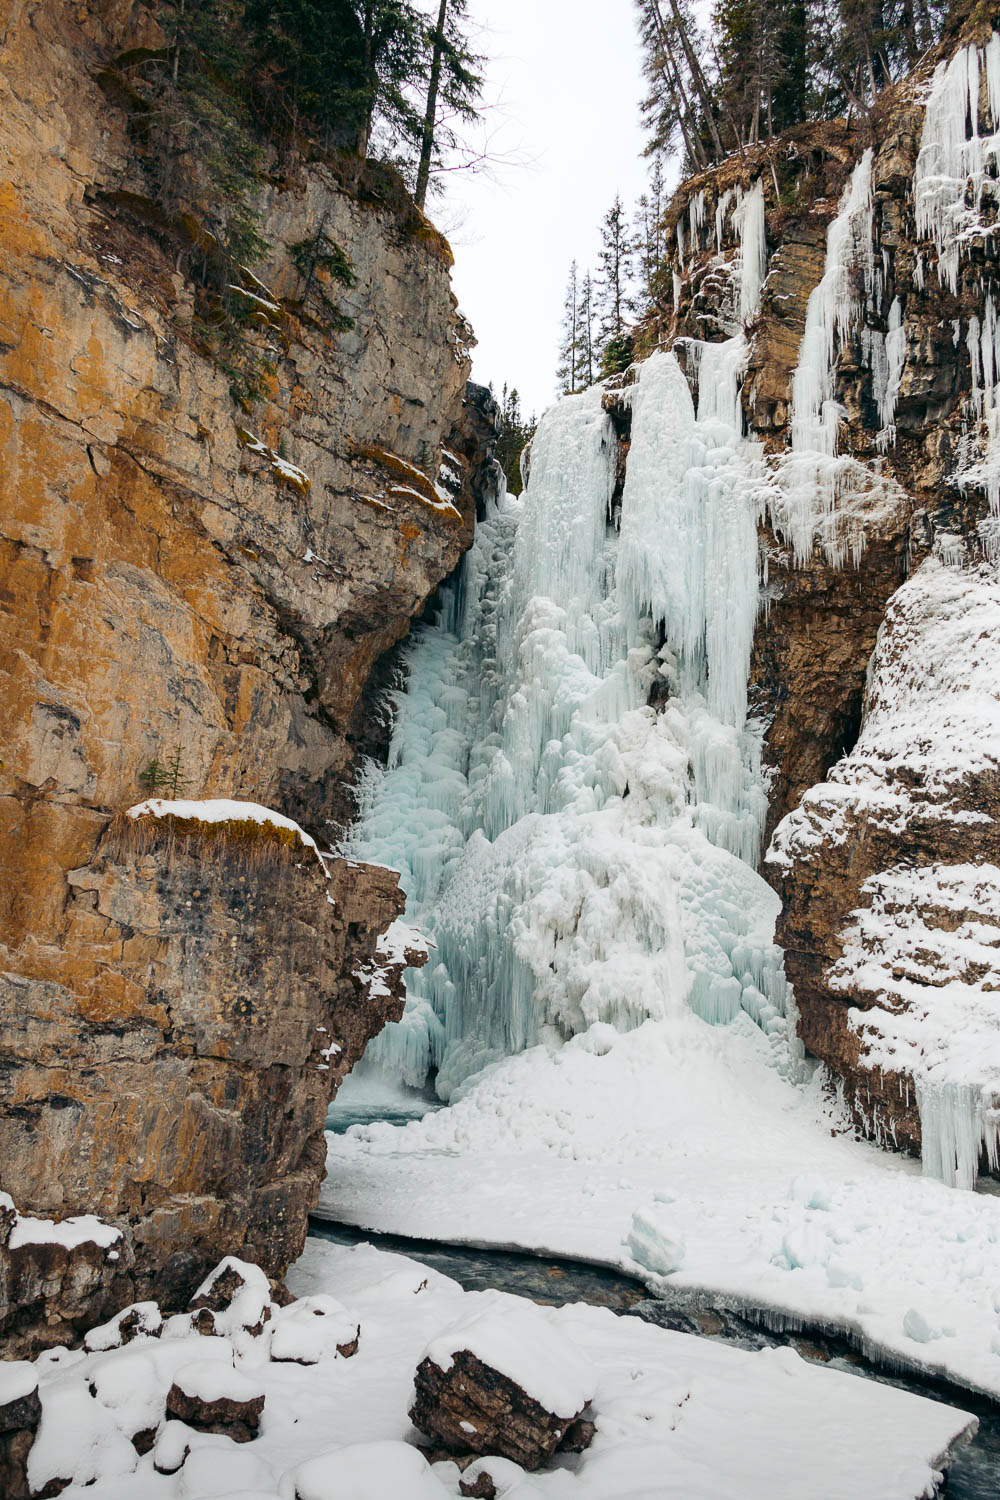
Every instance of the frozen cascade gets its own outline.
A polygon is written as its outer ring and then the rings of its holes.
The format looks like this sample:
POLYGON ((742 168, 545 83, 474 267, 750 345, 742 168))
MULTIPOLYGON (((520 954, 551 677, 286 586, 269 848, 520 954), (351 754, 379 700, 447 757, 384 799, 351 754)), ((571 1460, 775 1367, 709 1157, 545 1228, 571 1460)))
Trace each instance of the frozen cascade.
POLYGON ((778 900, 754 871, 766 802, 760 774, 759 737, 746 722, 746 681, 758 596, 756 511, 760 450, 743 438, 738 394, 746 348, 741 337, 700 349, 699 409, 674 356, 659 353, 642 365, 632 389, 633 433, 619 529, 610 515, 617 447, 600 388, 564 400, 546 414, 532 443, 529 484, 522 502, 500 499, 482 524, 455 598, 411 649, 388 768, 367 777, 361 815, 347 852, 401 868, 409 915, 439 946, 431 966, 412 976, 407 1015, 371 1048, 365 1060, 415 1084, 434 1066, 444 1099, 489 1061, 543 1039, 557 1042, 602 1020, 622 1029, 690 1009, 711 1023, 726 1023, 743 1011, 780 1043, 786 1036, 784 971, 770 937, 778 900), (662 713, 646 706, 657 678, 669 698, 662 713))
POLYGON ((734 213, 734 223, 739 230, 741 239, 739 316, 745 326, 759 312, 761 292, 767 269, 767 259, 765 225, 765 201, 762 181, 758 179, 740 202, 734 213))
POLYGON ((937 252, 937 268, 939 280, 955 293, 962 251, 971 241, 991 235, 997 226, 983 223, 981 212, 986 194, 996 195, 996 172, 1000 147, 1000 36, 995 32, 984 49, 968 45, 937 66, 928 99, 913 185, 918 236, 933 239, 937 252), (985 72, 988 133, 980 134, 981 76, 985 72))
MULTIPOLYGON (((927 101, 920 148, 914 173, 913 188, 918 234, 935 242, 938 280, 955 293, 963 254, 974 242, 988 239, 997 233, 998 173, 1000 166, 1000 35, 994 32, 984 48, 968 45, 938 65, 927 101)), ((965 463, 955 477, 962 486, 985 489, 994 515, 1000 508, 1000 353, 993 296, 986 294, 983 318, 970 317, 967 337, 973 390, 969 414, 976 428, 980 456, 965 463)))
MULTIPOLYGON (((862 326, 865 309, 872 300, 878 278, 873 254, 871 176, 873 153, 869 147, 854 168, 828 232, 824 272, 807 305, 805 326, 792 383, 791 450, 778 461, 766 499, 774 530, 791 545, 796 565, 805 563, 818 543, 831 566, 842 567, 849 555, 856 564, 863 550, 866 520, 897 504, 901 495, 893 481, 853 458, 838 453, 838 431, 845 411, 835 397, 836 361, 841 348, 862 326)), ((890 425, 888 360, 899 361, 891 408, 893 414, 905 349, 905 329, 892 329, 892 355, 887 340, 873 355, 874 381, 886 428, 890 425)))

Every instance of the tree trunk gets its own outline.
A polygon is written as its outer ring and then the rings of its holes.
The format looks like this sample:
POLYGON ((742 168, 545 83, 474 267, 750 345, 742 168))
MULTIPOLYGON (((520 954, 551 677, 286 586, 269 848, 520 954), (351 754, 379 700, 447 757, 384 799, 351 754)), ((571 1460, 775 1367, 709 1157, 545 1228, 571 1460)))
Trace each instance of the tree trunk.
POLYGON ((448 0, 441 0, 437 24, 433 37, 433 51, 426 108, 423 126, 421 149, 414 199, 418 207, 424 209, 428 187, 434 141, 435 122, 445 36, 444 29, 447 16, 448 0))
MULTIPOLYGON (((661 48, 673 72, 673 86, 681 101, 680 124, 688 152, 694 165, 702 169, 708 165, 708 158, 698 134, 696 119, 670 39, 663 24, 658 8, 654 14, 661 48)), ((670 83, 669 76, 667 80, 669 87, 670 83)))
MULTIPOLYGON (((678 36, 688 64, 695 87, 699 95, 712 142, 719 159, 723 158, 726 153, 723 147, 714 118, 712 94, 691 42, 682 16, 676 0, 669 0, 678 36)), ((662 33, 664 26, 658 0, 651 0, 662 33)))
POLYGON ((358 155, 366 159, 373 121, 375 98, 375 90, 373 66, 373 46, 375 11, 375 0, 366 0, 364 11, 364 37, 363 62, 366 97, 365 113, 358 142, 358 155))

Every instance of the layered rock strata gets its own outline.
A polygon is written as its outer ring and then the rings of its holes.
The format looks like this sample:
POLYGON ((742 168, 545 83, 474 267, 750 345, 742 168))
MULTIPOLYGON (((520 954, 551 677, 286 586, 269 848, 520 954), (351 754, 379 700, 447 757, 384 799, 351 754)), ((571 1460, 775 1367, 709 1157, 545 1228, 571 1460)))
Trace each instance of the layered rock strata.
POLYGON ((402 967, 425 956, 403 941, 395 952, 378 951, 381 936, 404 905, 392 872, 335 859, 327 876, 313 851, 263 840, 233 841, 207 824, 204 832, 174 836, 166 825, 134 856, 113 847, 70 875, 65 944, 75 963, 60 983, 24 975, 4 977, 5 1061, 0 1099, 0 1161, 22 1211, 26 1200, 42 1221, 23 1219, 6 1238, 3 1333, 8 1351, 66 1341, 126 1303, 154 1297, 167 1307, 179 1304, 219 1258, 237 1248, 277 1278, 300 1252, 324 1168, 324 1122, 330 1099, 373 1035, 402 1012, 402 967), (90 1213, 121 1233, 103 1246, 87 1238, 67 1249, 44 1223, 90 1213))
POLYGON ((465 398, 470 332, 455 309, 448 247, 383 169, 331 155, 274 162, 259 204, 269 254, 255 270, 274 370, 265 399, 244 411, 198 340, 185 248, 156 209, 114 77, 120 53, 163 40, 142 0, 89 0, 76 5, 14 4, 0 23, 0 700, 0 1183, 26 1217, 96 1213, 123 1229, 118 1261, 56 1244, 0 1257, 0 1325, 11 1339, 57 1341, 155 1280, 167 1303, 225 1251, 244 1247, 277 1275, 298 1245, 322 1171, 321 1120, 337 1081, 399 1004, 391 984, 367 990, 354 975, 374 965, 376 941, 402 903, 390 874, 334 865, 328 885, 311 854, 289 865, 279 850, 248 862, 216 842, 189 839, 127 858, 103 839, 111 821, 171 766, 173 794, 255 800, 299 820, 325 847, 353 810, 348 786, 361 748, 354 716, 376 668, 468 546, 487 453, 489 414, 465 398), (341 315, 327 327, 301 310, 302 283, 288 248, 322 231, 345 252, 354 284, 332 287, 341 315))

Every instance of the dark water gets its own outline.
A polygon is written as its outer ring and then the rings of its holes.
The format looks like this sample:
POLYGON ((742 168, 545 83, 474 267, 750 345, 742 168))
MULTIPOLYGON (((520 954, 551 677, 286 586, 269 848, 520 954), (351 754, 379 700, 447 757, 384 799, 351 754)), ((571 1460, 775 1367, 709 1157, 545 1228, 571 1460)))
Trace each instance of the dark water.
POLYGON ((353 1104, 336 1102, 331 1106, 326 1119, 326 1130, 333 1134, 345 1134, 353 1125, 367 1125, 380 1122, 399 1127, 443 1107, 436 1098, 417 1095, 411 1104, 401 1100, 399 1104, 374 1102, 353 1104))
MULTIPOLYGON (((499 1289, 549 1306, 581 1301, 629 1316, 637 1316, 662 1327, 720 1341, 746 1349, 789 1345, 804 1358, 949 1404, 980 1417, 977 1439, 957 1456, 941 1493, 951 1500, 1000 1500, 1000 1404, 935 1379, 893 1374, 859 1355, 845 1338, 807 1330, 776 1332, 755 1320, 752 1310, 735 1312, 707 1299, 694 1305, 687 1296, 683 1306, 649 1296, 643 1285, 623 1274, 583 1263, 505 1251, 489 1251, 373 1233, 313 1217, 309 1224, 313 1236, 346 1245, 368 1242, 381 1249, 405 1254, 448 1276, 468 1290, 499 1289)), ((382 1113, 349 1123, 363 1123, 388 1117, 382 1113)))

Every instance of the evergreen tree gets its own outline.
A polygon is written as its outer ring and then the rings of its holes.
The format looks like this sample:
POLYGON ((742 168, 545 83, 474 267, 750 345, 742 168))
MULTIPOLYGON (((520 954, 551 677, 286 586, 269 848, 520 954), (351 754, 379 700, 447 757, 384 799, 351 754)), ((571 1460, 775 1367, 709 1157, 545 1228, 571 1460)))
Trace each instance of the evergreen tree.
POLYGON ((594 335, 595 311, 593 281, 589 270, 583 278, 580 287, 579 310, 579 347, 580 389, 589 389, 596 379, 596 363, 597 351, 594 335))
POLYGON ((573 394, 580 390, 581 366, 580 335, 581 328, 580 311, 580 282, 578 264, 575 259, 571 266, 566 290, 558 364, 556 377, 561 395, 573 394))
POLYGON ((455 145, 454 133, 446 121, 450 118, 470 119, 475 117, 477 100, 482 87, 481 58, 472 52, 463 27, 468 25, 467 0, 439 0, 437 23, 428 36, 431 58, 427 96, 422 126, 420 152, 414 197, 419 207, 424 208, 434 158, 441 155, 442 146, 455 145), (442 104, 447 112, 443 122, 439 111, 442 104))
POLYGON ((505 383, 500 404, 500 434, 497 447, 497 457, 505 473, 510 494, 520 495, 523 490, 523 482, 520 470, 520 459, 524 448, 533 436, 537 426, 534 416, 529 420, 524 419, 521 412, 519 393, 516 388, 509 389, 505 383))
POLYGON ((666 262, 666 247, 663 223, 667 202, 661 154, 655 154, 648 190, 639 197, 634 218, 634 253, 640 289, 641 311, 647 311, 656 300, 659 274, 666 262))
POLYGON ((618 194, 613 203, 602 221, 598 276, 595 291, 595 308, 600 327, 600 344, 602 349, 610 339, 619 339, 625 331, 628 316, 634 310, 631 292, 632 262, 632 245, 624 206, 618 194))

